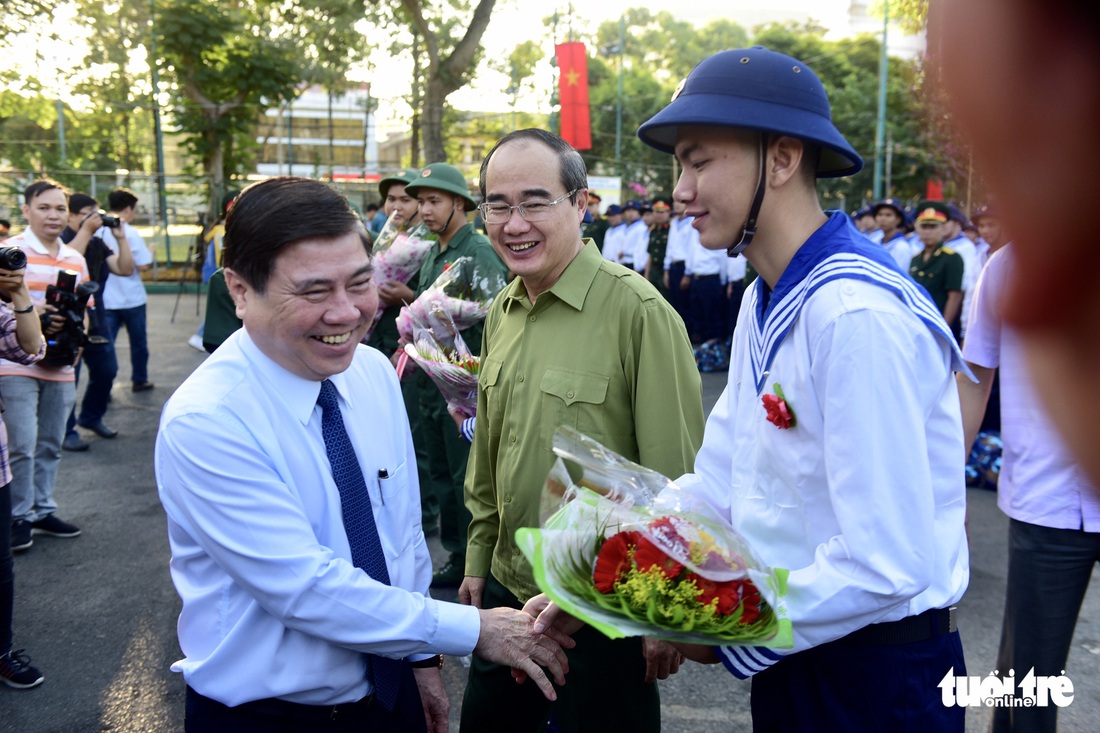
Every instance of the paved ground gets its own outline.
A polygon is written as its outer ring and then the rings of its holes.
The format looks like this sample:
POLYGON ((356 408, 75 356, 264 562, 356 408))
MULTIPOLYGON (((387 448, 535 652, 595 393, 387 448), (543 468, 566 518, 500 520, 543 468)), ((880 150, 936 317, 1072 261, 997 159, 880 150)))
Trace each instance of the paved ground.
MULTIPOLYGON (((107 421, 121 433, 112 441, 89 436, 92 447, 86 454, 64 454, 57 492, 61 517, 81 525, 84 535, 72 540, 37 538, 33 549, 16 557, 16 648, 25 648, 47 677, 41 688, 23 692, 0 688, 0 731, 27 733, 175 733, 182 730, 183 682, 167 668, 179 656, 174 627, 179 605, 168 575, 168 554, 164 515, 156 496, 152 465, 153 444, 160 408, 173 390, 204 358, 185 344, 197 324, 194 295, 183 297, 175 324, 169 323, 176 297, 166 294, 151 297, 149 327, 152 354, 151 375, 157 390, 133 395, 129 390, 128 347, 120 346, 121 377, 107 421)), ((972 566, 971 587, 960 608, 960 626, 971 675, 988 675, 995 659, 1004 592, 1006 520, 996 508, 994 493, 973 491, 969 495, 972 566)), ((748 687, 717 668, 691 665, 662 685, 663 729, 668 733, 749 731, 748 687)), ((1076 693, 1075 702, 1061 713, 1061 731, 1095 731, 1100 711, 1100 584, 1095 584, 1083 607, 1068 667, 1076 693)), ((451 659, 445 670, 456 716, 465 675, 460 660, 451 659)), ((704 375, 705 400, 711 405, 723 387, 724 375, 704 375)), ((984 730, 989 712, 979 708, 968 715, 968 733, 984 730)), ((1042 599, 1036 599, 1036 623, 1042 623, 1042 599)))

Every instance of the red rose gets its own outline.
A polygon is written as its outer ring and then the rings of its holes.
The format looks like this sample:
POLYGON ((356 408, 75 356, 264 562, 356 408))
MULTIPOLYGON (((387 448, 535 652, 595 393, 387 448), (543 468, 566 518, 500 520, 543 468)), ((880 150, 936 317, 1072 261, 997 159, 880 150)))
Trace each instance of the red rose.
POLYGON ((786 402, 778 396, 773 394, 764 394, 762 398, 763 405, 767 413, 766 419, 781 429, 789 429, 795 420, 789 409, 786 402))
POLYGON ((672 558, 643 536, 640 535, 634 556, 634 562, 640 571, 645 572, 654 567, 658 567, 667 578, 674 579, 678 577, 684 569, 682 564, 672 558))
POLYGON ((631 531, 618 533, 605 541, 598 552, 593 573, 593 578, 596 589, 605 594, 613 592, 615 584, 630 567, 630 552, 636 545, 640 537, 639 533, 631 531))

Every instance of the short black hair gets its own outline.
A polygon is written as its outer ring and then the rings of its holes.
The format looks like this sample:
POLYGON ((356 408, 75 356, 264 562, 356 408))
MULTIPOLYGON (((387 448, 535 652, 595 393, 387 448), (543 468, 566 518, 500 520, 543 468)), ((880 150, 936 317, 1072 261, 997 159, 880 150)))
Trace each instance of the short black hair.
POLYGON ((366 208, 367 212, 373 211, 377 211, 379 210, 379 206, 377 204, 373 203, 369 203, 366 208))
POLYGON ((48 190, 58 189, 68 197, 69 193, 68 189, 62 184, 53 179, 43 178, 35 181, 26 187, 24 191, 24 203, 29 204, 37 196, 48 190))
MULTIPOLYGON (((588 188, 587 172, 583 158, 571 145, 562 138, 548 131, 536 128, 528 128, 509 133, 499 140, 486 156, 481 166, 479 176, 479 188, 481 196, 485 198, 487 189, 486 180, 487 168, 492 155, 505 144, 519 140, 539 142, 558 154, 560 166, 560 179, 565 191, 574 191, 588 188)), ((570 203, 577 203, 575 194, 570 197, 570 203)))
POLYGON ((326 184, 315 180, 291 176, 268 179, 245 188, 237 197, 226 218, 222 265, 231 269, 260 294, 264 293, 277 256, 284 247, 308 239, 333 240, 352 232, 359 234, 368 255, 371 251, 370 240, 361 221, 345 197, 326 184))
POLYGON ((123 188, 119 188, 109 192, 107 201, 111 212, 121 212, 128 208, 135 207, 138 202, 138 198, 131 190, 123 188))
POLYGON ((92 206, 98 209, 98 203, 95 199, 88 195, 83 193, 74 193, 69 196, 68 205, 70 213, 77 214, 86 207, 92 206))

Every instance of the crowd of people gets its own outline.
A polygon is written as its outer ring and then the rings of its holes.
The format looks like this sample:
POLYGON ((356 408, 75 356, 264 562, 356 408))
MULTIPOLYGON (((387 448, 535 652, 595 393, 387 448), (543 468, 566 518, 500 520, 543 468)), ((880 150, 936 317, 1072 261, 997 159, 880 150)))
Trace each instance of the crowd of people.
MULTIPOLYGON (((758 46, 717 53, 692 70, 671 103, 639 128, 641 142, 676 157, 683 171, 671 198, 611 205, 601 218, 581 156, 555 134, 525 129, 503 137, 481 164, 478 204, 461 172, 442 162, 389 176, 379 186, 385 216, 405 228, 421 222, 435 238, 411 282, 373 281, 370 229, 343 198, 322 182, 286 176, 248 186, 226 211, 218 299, 237 321, 206 347, 212 354, 167 402, 158 432, 155 465, 173 556, 172 577, 183 603, 179 628, 188 730, 447 730, 448 702, 439 671, 445 655, 475 655, 461 710, 469 730, 660 730, 656 685, 690 659, 752 680, 753 726, 763 730, 964 730, 964 708, 942 704, 938 680, 966 674, 954 610, 969 582, 963 458, 978 433, 999 369, 1004 449, 998 504, 1011 519, 1008 590, 998 666, 1052 676, 1064 669, 1080 603, 1098 555, 1100 492, 1055 431, 1025 368, 1026 352, 1046 310, 1029 320, 1012 301, 1027 248, 1010 243, 1016 225, 990 204, 970 216, 944 202, 884 200, 854 214, 821 210, 815 180, 856 173, 864 163, 831 120, 824 87, 804 62, 758 46), (794 646, 691 645, 638 638, 613 641, 576 621, 541 593, 516 543, 515 529, 537 525, 540 487, 554 459, 551 436, 559 425, 573 426, 629 459, 676 479, 693 509, 733 527, 771 567, 784 568, 794 646), (454 414, 431 381, 401 360, 400 313, 462 257, 498 286, 484 320, 463 334, 480 359, 475 423, 454 414), (696 346, 729 340, 728 383, 704 428, 696 346), (424 538, 437 530, 451 557, 434 571, 424 538), (434 601, 429 589, 458 586, 458 604, 434 601), (1047 624, 1030 618, 1037 592, 1050 612, 1047 624), (788 418, 776 419, 766 407, 779 402, 788 418), (476 208, 487 235, 467 222, 476 208)), ((114 220, 52 181, 38 181, 25 191, 24 267, 1 267, 0 381, 11 442, 11 537, 3 541, 0 680, 24 688, 43 680, 22 650, 11 650, 11 550, 26 550, 35 534, 75 537, 81 530, 57 517, 51 489, 75 396, 73 362, 43 368, 63 321, 43 296, 63 268, 86 280, 131 278, 142 262, 126 225, 136 200, 110 199, 114 220)), ((1055 730, 1057 707, 1021 705, 997 709, 994 730, 1055 730)), ((107 439, 115 435, 87 394, 74 422, 107 439)), ((85 351, 90 386, 118 367, 85 351)), ((96 299, 89 310, 132 310, 132 300, 96 299)), ((104 341, 142 319, 118 314, 104 341)), ((133 391, 152 388, 135 361, 133 391)), ((1079 375, 1068 362, 1046 361, 1046 368, 1079 375)))
POLYGON ((144 392, 154 388, 147 375, 148 353, 145 330, 145 290, 139 272, 151 266, 153 255, 131 224, 139 199, 128 189, 117 189, 108 194, 109 213, 100 210, 97 200, 49 179, 39 179, 24 189, 22 211, 27 227, 4 242, 5 261, 0 268, 0 296, 10 307, 0 306, 5 342, 0 364, 0 392, 5 410, 2 455, 5 500, 1 502, 11 518, 4 522, 2 592, 0 626, 7 644, 0 644, 0 681, 14 687, 34 687, 44 679, 22 651, 11 651, 12 553, 29 551, 38 536, 68 539, 79 537, 82 529, 59 516, 54 494, 62 450, 85 451, 90 448, 77 431, 78 426, 108 440, 119 434, 104 423, 118 366, 113 342, 124 324, 130 340, 132 392, 144 392), (23 319, 37 322, 43 350, 25 348, 33 343, 23 331, 23 319), (83 366, 89 380, 78 410, 76 403, 76 384, 83 366), (16 292, 29 298, 29 310, 17 308, 16 292))

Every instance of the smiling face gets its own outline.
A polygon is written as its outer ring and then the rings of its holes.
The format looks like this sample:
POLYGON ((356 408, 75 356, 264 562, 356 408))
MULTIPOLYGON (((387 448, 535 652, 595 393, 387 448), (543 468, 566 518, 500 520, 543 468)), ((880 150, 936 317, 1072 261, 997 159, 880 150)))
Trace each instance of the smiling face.
POLYGON ((727 128, 699 126, 685 126, 678 129, 675 152, 683 170, 673 194, 674 198, 684 204, 686 216, 695 217, 691 225, 698 230, 701 244, 708 249, 725 249, 740 238, 755 191, 759 174, 759 148, 757 135, 727 128))
POLYGON ((372 322, 378 303, 377 290, 371 278, 371 262, 360 235, 355 231, 330 240, 304 240, 285 246, 275 259, 271 274, 262 295, 231 269, 225 269, 226 281, 248 334, 262 352, 285 369, 302 378, 319 381, 346 370, 350 365, 358 345, 372 322))
MULTIPOLYGON (((553 285, 583 247, 579 229, 587 203, 587 189, 577 191, 575 203, 566 198, 550 208, 549 218, 535 222, 525 221, 514 208, 505 223, 485 226, 492 246, 511 271, 521 278, 532 300, 553 285)), ((532 199, 556 200, 567 192, 561 180, 561 166, 558 154, 548 146, 536 141, 517 140, 503 145, 492 154, 485 173, 486 201, 514 206, 532 199)))
POLYGON ((66 195, 61 189, 53 188, 44 190, 32 198, 30 202, 22 206, 22 212, 28 223, 28 227, 42 243, 47 244, 53 243, 60 235, 67 223, 69 214, 66 195))

